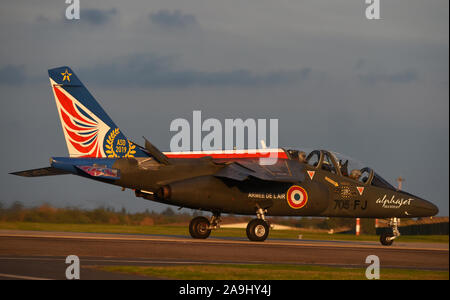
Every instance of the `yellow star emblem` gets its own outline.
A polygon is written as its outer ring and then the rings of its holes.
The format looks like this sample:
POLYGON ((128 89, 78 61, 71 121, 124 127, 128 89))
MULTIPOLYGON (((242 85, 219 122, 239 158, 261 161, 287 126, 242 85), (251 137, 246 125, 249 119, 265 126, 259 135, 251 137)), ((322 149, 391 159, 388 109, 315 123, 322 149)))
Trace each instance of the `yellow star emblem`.
POLYGON ((64 73, 61 73, 61 75, 65 76, 63 77, 63 81, 65 81, 67 79, 70 83, 70 77, 72 74, 73 73, 69 73, 67 69, 66 69, 64 73))

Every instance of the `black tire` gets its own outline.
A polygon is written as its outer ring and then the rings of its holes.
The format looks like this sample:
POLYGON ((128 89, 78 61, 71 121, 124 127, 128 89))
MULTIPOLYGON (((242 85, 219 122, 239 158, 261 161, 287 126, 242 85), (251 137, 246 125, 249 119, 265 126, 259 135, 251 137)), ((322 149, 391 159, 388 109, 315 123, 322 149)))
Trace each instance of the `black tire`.
POLYGON ((394 240, 389 238, 393 237, 393 235, 388 233, 382 233, 380 236, 380 240, 381 244, 385 246, 389 246, 393 244, 394 240))
POLYGON ((211 229, 209 229, 210 224, 208 219, 204 217, 200 216, 191 220, 190 224, 189 225, 189 230, 190 234, 193 238, 200 239, 204 239, 208 238, 211 232, 211 229))
POLYGON ((257 241, 261 242, 265 240, 268 236, 269 232, 269 226, 267 222, 263 220, 259 219, 253 219, 248 223, 246 231, 248 239, 252 241, 257 241))

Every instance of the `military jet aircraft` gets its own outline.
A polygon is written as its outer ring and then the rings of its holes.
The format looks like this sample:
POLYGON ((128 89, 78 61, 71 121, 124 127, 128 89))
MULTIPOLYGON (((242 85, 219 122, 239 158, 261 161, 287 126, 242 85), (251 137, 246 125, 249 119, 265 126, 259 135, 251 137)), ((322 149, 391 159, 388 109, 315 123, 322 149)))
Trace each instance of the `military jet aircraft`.
POLYGON ((101 107, 70 68, 65 66, 48 70, 50 81, 70 157, 50 157, 50 167, 10 173, 27 177, 72 174, 134 190, 136 196, 166 204, 212 212, 211 219, 201 216, 193 218, 188 228, 192 238, 203 239, 208 237, 211 231, 220 228, 221 214, 257 215, 248 224, 246 232, 250 241, 264 241, 268 236, 270 227, 266 216, 309 216, 389 219, 389 224, 392 231, 381 235, 380 240, 383 245, 390 245, 400 234, 398 230, 399 218, 407 218, 433 216, 438 213, 438 208, 430 202, 395 188, 369 167, 349 170, 349 161, 334 152, 316 149, 308 154, 295 149, 238 150, 183 152, 161 152, 146 139, 144 147, 138 145, 128 139, 101 107), (278 157, 276 163, 271 165, 259 164, 259 158, 274 154, 278 157))

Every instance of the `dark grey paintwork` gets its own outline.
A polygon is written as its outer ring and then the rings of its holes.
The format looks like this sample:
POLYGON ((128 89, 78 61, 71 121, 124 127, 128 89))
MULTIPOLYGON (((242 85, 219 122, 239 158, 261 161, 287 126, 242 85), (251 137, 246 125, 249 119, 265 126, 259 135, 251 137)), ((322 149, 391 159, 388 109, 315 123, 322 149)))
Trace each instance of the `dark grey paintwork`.
POLYGON ((135 189, 137 196, 167 204, 215 212, 254 215, 257 208, 267 209, 267 215, 280 216, 313 216, 379 218, 404 217, 420 217, 436 215, 438 211, 437 207, 431 203, 416 196, 391 188, 380 187, 372 184, 374 173, 370 170, 366 182, 355 180, 341 174, 338 164, 324 168, 324 155, 331 153, 322 149, 320 160, 316 166, 300 162, 296 158, 279 159, 275 165, 261 166, 258 159, 214 159, 207 157, 195 159, 169 159, 167 164, 159 163, 154 159, 123 158, 116 161, 113 166, 121 171, 121 179, 113 184, 135 189), (305 189, 308 199, 306 205, 298 209, 291 208, 287 200, 289 187, 296 185, 305 189), (314 177, 307 174, 314 171, 314 177))

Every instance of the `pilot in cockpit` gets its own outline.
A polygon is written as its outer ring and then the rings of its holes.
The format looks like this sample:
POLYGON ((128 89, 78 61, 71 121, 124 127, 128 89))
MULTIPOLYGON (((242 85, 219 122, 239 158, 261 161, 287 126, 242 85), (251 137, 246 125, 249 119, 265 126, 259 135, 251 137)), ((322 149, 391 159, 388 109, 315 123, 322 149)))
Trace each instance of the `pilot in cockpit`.
POLYGON ((299 151, 298 154, 298 160, 302 163, 306 163, 306 153, 302 151, 299 151))
POLYGON ((356 169, 353 169, 350 174, 349 177, 350 178, 355 180, 359 180, 359 178, 360 178, 362 174, 360 170, 356 169))

